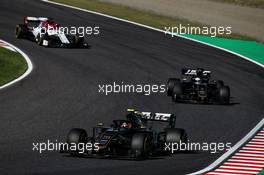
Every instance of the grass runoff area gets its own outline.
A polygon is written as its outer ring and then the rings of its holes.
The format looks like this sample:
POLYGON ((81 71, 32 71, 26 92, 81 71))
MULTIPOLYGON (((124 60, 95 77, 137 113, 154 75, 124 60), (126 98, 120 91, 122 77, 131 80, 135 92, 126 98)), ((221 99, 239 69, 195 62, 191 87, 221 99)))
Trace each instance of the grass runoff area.
POLYGON ((264 9, 264 0, 209 0, 212 1, 221 2, 234 4, 243 6, 247 6, 251 7, 260 8, 264 9))
MULTIPOLYGON (((70 5, 81 8, 98 12, 113 16, 124 19, 143 24, 163 30, 165 26, 184 26, 189 27, 187 26, 202 27, 210 27, 210 26, 199 23, 194 22, 184 19, 177 18, 159 15, 152 12, 141 10, 134 9, 126 6, 111 3, 99 1, 100 0, 51 0, 51 1, 65 4, 70 5)), ((247 36, 233 33, 229 35, 217 35, 217 37, 236 39, 245 40, 255 40, 257 39, 247 36)))
POLYGON ((25 60, 22 55, 19 54, 21 53, 16 52, 3 48, 0 47, 0 86, 5 84, 17 78, 24 73, 27 69, 27 64, 25 60))
MULTIPOLYGON (((178 25, 187 26, 189 25, 194 26, 204 26, 201 24, 193 23, 189 21, 183 19, 179 19, 158 15, 147 11, 143 11, 130 8, 125 6, 119 5, 103 2, 96 0, 52 0, 52 1, 69 5, 85 9, 102 13, 136 22, 150 26, 164 30, 164 26, 180 26, 178 25)), ((226 36, 221 36, 213 37, 201 35, 193 35, 187 34, 183 36, 190 38, 210 44, 216 46, 235 52, 239 54, 247 57, 263 65, 264 65, 264 44, 256 42, 256 39, 241 35, 233 34, 226 36)))
POLYGON ((264 168, 260 173, 256 174, 259 175, 264 175, 264 168))

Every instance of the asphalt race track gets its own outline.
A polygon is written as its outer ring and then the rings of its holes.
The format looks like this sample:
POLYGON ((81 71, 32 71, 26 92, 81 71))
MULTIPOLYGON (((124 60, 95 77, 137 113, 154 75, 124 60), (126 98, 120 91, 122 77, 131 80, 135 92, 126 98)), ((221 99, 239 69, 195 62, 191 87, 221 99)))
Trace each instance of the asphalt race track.
POLYGON ((264 101, 264 69, 238 57, 219 50, 180 38, 172 38, 161 33, 115 20, 79 11, 38 1, 14 0, 0 0, 0 38, 12 43, 28 54, 34 65, 34 70, 28 77, 19 83, 0 92, 0 139, 0 174, 49 174, 63 175, 70 174, 95 174, 100 175, 111 174, 120 175, 145 174, 157 175, 170 173, 179 175, 193 172, 209 165, 223 153, 211 154, 207 152, 196 152, 182 153, 169 157, 164 157, 143 161, 117 160, 82 158, 75 158, 61 155, 57 152, 45 152, 41 154, 32 151, 32 143, 53 140, 63 141, 68 131, 73 127, 81 127, 89 129, 98 122, 110 123, 114 119, 123 117, 127 107, 134 107, 138 110, 175 113, 178 117, 176 126, 186 128, 191 142, 230 142, 234 144, 253 128, 263 117, 264 101), (233 105, 228 106, 208 105, 175 104, 164 94, 156 94, 148 96, 140 94, 114 94, 106 96, 98 93, 98 84, 110 83, 123 81, 129 84, 159 84, 166 83, 167 78, 178 76, 182 67, 203 67, 212 71, 214 79, 222 79, 230 86, 233 105), (52 17, 63 25, 76 26, 100 26, 101 36, 85 37, 91 46, 87 49, 73 49, 45 48, 26 40, 19 40, 15 38, 14 33, 15 25, 22 22, 24 16, 47 16, 52 17))

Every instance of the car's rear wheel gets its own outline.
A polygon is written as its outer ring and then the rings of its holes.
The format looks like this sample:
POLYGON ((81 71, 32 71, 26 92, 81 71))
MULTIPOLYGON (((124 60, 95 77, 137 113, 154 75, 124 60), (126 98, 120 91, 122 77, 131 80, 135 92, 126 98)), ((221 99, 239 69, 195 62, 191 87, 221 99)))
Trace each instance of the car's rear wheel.
POLYGON ((228 86, 224 86, 220 88, 219 91, 219 100, 221 104, 229 104, 230 102, 230 88, 228 86))
POLYGON ((168 143, 179 143, 180 141, 184 143, 188 142, 187 141, 187 134, 184 129, 176 128, 169 128, 167 129, 166 130, 166 134, 165 141, 168 143))
POLYGON ((172 101, 177 102, 181 101, 180 100, 180 98, 183 92, 182 86, 180 82, 179 82, 175 83, 175 84, 173 88, 172 97, 172 101))
MULTIPOLYGON (((76 145, 78 149, 79 148, 81 147, 77 146, 79 144, 83 144, 84 147, 84 145, 87 141, 88 135, 87 137, 87 132, 83 129, 78 128, 75 128, 71 129, 67 136, 66 142, 70 145, 76 145)), ((84 148, 81 150, 82 149, 70 150, 68 151, 73 155, 79 155, 81 151, 82 153, 84 148)))
POLYGON ((133 157, 138 160, 141 159, 147 158, 150 154, 152 149, 152 145, 151 138, 149 134, 141 133, 137 133, 133 135, 131 143, 131 146, 133 157))
MULTIPOLYGON (((176 128, 168 128, 167 130, 166 128, 165 135, 166 133, 165 137, 165 141, 167 144, 172 143, 176 143, 178 144, 183 143, 187 143, 188 140, 186 131, 184 129, 176 128)), ((178 149, 180 146, 181 145, 178 145, 178 149)), ((180 151, 179 149, 178 151, 180 151)), ((184 151, 183 149, 182 151, 184 151)))
POLYGON ((74 43, 76 47, 82 47, 84 44, 84 37, 80 37, 79 35, 74 35, 74 43))
POLYGON ((216 83, 217 89, 219 89, 224 86, 224 82, 222 80, 218 80, 216 83))
POLYGON ((41 46, 48 47, 50 47, 50 41, 49 37, 47 33, 43 34, 43 30, 41 35, 41 33, 40 33, 37 35, 36 40, 37 44, 41 46))
POLYGON ((26 33, 27 33, 27 29, 26 25, 22 24, 18 24, 17 26, 16 24, 15 34, 16 38, 20 39, 21 38, 25 37, 26 33))
POLYGON ((172 96, 173 89, 175 85, 175 84, 180 83, 180 80, 175 78, 169 78, 169 79, 167 83, 167 96, 172 96))

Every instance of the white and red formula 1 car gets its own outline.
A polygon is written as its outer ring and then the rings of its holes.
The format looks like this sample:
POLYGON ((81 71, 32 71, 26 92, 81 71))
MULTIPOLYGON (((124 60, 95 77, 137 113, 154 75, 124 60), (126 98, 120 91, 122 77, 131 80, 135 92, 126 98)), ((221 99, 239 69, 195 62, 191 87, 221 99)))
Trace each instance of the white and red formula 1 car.
POLYGON ((60 27, 60 25, 54 22, 51 18, 45 17, 25 17, 24 20, 24 24, 20 24, 16 25, 16 29, 15 32, 16 38, 21 38, 28 39, 34 41, 39 45, 47 47, 82 47, 89 46, 84 41, 84 37, 82 37, 77 34, 69 34, 65 31, 65 27, 60 27))

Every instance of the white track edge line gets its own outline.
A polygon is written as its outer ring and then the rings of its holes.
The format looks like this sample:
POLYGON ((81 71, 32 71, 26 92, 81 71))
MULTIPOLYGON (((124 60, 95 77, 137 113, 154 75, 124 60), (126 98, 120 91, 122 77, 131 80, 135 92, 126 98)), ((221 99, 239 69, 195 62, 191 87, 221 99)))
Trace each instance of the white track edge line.
MULTIPOLYGON (((257 132, 264 123, 264 117, 258 124, 255 128, 254 128, 242 139, 234 146, 227 152, 224 154, 213 163, 207 167, 202 170, 198 171, 194 173, 188 174, 191 175, 192 175, 204 173, 209 171, 218 165, 225 159, 233 153, 240 147, 251 137, 257 132)), ((161 32, 165 34, 165 31, 149 26, 131 21, 123 19, 97 12, 76 7, 73 6, 60 3, 54 2, 47 0, 40 0, 47 3, 48 3, 62 6, 78 10, 94 14, 102 16, 120 21, 121 21, 132 24, 142 27, 150 29, 156 31, 161 32)), ((226 49, 221 47, 210 44, 194 39, 183 36, 177 35, 177 37, 179 37, 196 42, 222 50, 232 54, 240 57, 257 65, 263 68, 264 68, 264 65, 253 60, 245 56, 240 54, 226 49)))
POLYGON ((21 50, 17 47, 12 44, 1 39, 3 42, 9 45, 14 48, 17 52, 21 54, 26 61, 27 63, 27 69, 22 75, 15 79, 1 86, 0 85, 0 90, 1 90, 14 84, 28 76, 32 71, 33 69, 33 65, 28 55, 21 50))
MULTIPOLYGON (((168 34, 173 34, 157 28, 156 28, 146 25, 131 21, 123 19, 109 15, 93 11, 77 7, 61 3, 51 1, 47 0, 40 0, 40 1, 48 3, 62 6, 78 10, 85 12, 86 12, 113 19, 124 22, 136 25, 142 27, 150 29, 156 31, 161 32, 165 34, 165 32, 168 34)), ((177 35, 174 34, 174 36, 182 38, 196 42, 222 50, 232 54, 240 57, 257 65, 263 68, 264 68, 264 65, 250 58, 235 52, 229 50, 218 46, 201 41, 191 38, 185 36, 177 35)))

